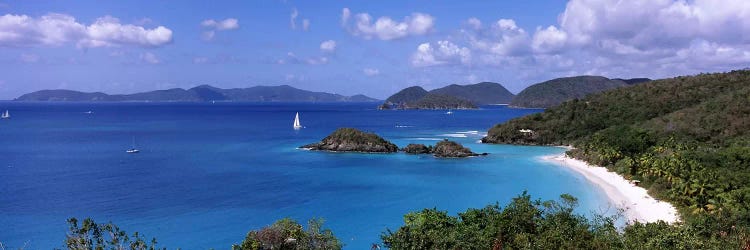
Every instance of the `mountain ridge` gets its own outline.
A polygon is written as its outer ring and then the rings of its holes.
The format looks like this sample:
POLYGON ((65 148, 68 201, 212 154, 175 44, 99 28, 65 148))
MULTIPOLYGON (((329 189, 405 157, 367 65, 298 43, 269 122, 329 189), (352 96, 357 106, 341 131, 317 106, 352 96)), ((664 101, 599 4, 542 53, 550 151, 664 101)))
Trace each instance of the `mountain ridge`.
POLYGON ((245 101, 268 102, 375 102, 380 100, 359 94, 351 96, 347 96, 323 92, 318 92, 299 89, 288 85, 270 86, 256 86, 245 88, 237 88, 223 89, 206 84, 187 89, 175 88, 127 94, 108 94, 101 92, 86 92, 63 89, 41 90, 25 94, 18 97, 13 101, 99 101, 110 102, 133 101, 146 101, 167 102, 174 101, 195 102, 218 101, 245 101))
POLYGON ((453 84, 428 91, 419 86, 413 86, 405 88, 387 98, 383 104, 379 106, 379 109, 474 109, 478 105, 508 103, 512 99, 513 94, 500 84, 491 82, 480 82, 480 83, 464 85, 453 84))
POLYGON ((626 80, 620 79, 611 79, 601 76, 583 75, 579 76, 557 78, 534 84, 526 88, 517 94, 509 104, 514 107, 531 108, 548 108, 559 104, 566 101, 578 98, 582 98, 590 94, 599 93, 608 90, 621 87, 630 86, 637 83, 638 79, 630 79, 626 80), (630 80, 634 83, 629 83, 630 80))

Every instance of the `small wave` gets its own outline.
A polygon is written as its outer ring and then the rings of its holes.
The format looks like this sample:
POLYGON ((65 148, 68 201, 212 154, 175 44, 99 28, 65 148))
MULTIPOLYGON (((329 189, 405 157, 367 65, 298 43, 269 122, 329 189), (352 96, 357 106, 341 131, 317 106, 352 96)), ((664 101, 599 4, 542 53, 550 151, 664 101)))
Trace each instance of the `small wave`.
POLYGON ((467 136, 466 134, 456 133, 452 133, 450 134, 441 134, 440 136, 450 137, 459 138, 466 138, 467 136))
POLYGON ((394 127, 399 128, 411 128, 415 126, 405 125, 397 125, 394 127))
POLYGON ((461 131, 459 132, 455 132, 458 134, 470 134, 474 135, 479 134, 479 131, 461 131))

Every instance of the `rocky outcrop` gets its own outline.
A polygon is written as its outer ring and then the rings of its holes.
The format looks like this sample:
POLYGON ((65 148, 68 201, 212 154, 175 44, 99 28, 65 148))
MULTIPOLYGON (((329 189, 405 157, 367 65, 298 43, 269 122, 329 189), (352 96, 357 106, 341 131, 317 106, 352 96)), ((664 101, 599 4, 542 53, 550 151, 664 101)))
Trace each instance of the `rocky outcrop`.
POLYGON ((301 146, 301 148, 313 150, 338 151, 343 152, 355 152, 378 153, 392 153, 398 151, 398 146, 373 133, 368 133, 352 128, 339 128, 319 142, 301 146))
POLYGON ((410 154, 430 154, 432 151, 432 146, 427 146, 423 144, 409 144, 401 150, 405 152, 405 153, 410 154))
MULTIPOLYGON (((435 157, 448 158, 460 158, 472 156, 476 156, 480 155, 471 151, 471 150, 456 142, 450 141, 446 139, 446 140, 438 142, 434 148, 432 152, 435 157)), ((485 153, 481 155, 486 155, 485 153)))

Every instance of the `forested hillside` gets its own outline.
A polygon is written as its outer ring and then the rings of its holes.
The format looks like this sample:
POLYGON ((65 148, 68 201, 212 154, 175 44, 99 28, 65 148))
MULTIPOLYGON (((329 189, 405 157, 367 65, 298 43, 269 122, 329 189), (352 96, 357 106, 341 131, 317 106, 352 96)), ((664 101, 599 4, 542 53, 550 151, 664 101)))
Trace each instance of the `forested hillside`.
POLYGON ((542 145, 573 145, 576 149, 567 152, 571 156, 604 166, 631 179, 640 180, 652 195, 669 201, 678 206, 688 226, 703 228, 706 237, 733 232, 740 228, 745 231, 750 224, 750 102, 750 71, 735 71, 727 73, 704 74, 652 81, 629 87, 621 88, 567 102, 538 114, 515 119, 492 127, 482 142, 542 145), (531 134, 519 130, 532 130, 531 134))

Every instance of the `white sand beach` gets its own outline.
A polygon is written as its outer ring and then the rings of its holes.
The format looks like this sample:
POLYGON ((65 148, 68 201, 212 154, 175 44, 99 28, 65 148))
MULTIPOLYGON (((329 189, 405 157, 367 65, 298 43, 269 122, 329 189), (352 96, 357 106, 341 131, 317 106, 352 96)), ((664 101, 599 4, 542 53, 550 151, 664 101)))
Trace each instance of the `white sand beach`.
POLYGON ((629 222, 635 221, 646 222, 655 222, 661 220, 670 223, 679 221, 679 216, 674 206, 667 202, 657 200, 650 196, 644 188, 636 186, 621 176, 614 172, 610 172, 605 168, 591 165, 583 161, 568 157, 564 154, 545 156, 541 160, 552 162, 569 168, 583 175, 588 180, 600 187, 604 191, 614 205, 625 210, 625 214, 629 222))

